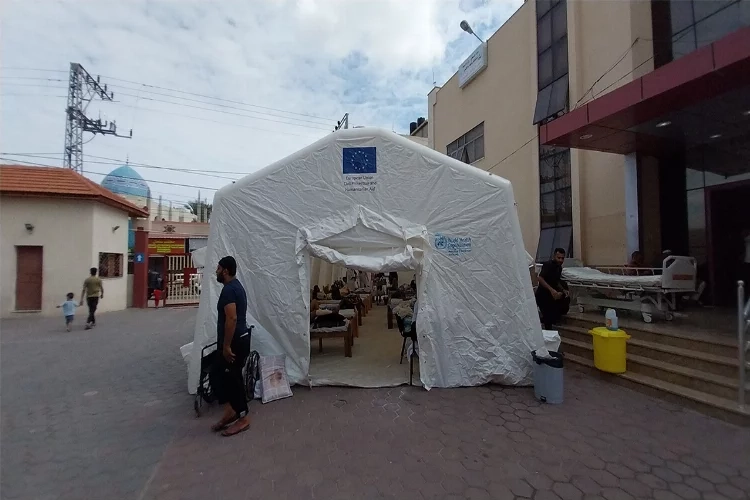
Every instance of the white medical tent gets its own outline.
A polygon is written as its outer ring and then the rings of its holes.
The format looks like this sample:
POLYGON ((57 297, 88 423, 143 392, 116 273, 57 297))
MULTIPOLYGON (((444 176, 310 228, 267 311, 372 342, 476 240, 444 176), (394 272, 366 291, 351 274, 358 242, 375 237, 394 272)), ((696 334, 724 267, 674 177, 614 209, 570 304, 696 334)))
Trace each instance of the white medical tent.
POLYGON ((209 277, 220 257, 234 255, 238 264, 238 277, 248 294, 248 322, 256 325, 251 347, 262 355, 285 354, 289 382, 310 385, 309 295, 313 257, 334 265, 371 272, 410 271, 416 273, 418 289, 418 321, 420 378, 426 388, 471 386, 494 382, 511 385, 530 384, 531 351, 544 345, 511 185, 507 180, 475 168, 388 131, 366 128, 337 131, 292 155, 221 189, 215 196, 205 260, 206 271, 193 342, 181 349, 189 365, 188 388, 194 393, 198 383, 201 347, 216 340, 218 283, 209 277))

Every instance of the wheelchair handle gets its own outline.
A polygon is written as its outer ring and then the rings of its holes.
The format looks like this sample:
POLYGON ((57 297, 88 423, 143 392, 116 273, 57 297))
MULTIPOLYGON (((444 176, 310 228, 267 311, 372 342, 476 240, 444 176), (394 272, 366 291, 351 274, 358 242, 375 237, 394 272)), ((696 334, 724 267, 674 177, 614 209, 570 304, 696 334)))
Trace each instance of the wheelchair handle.
POLYGON ((252 336, 252 332, 255 327, 255 325, 250 325, 247 329, 245 333, 239 337, 244 337, 248 335, 252 336))

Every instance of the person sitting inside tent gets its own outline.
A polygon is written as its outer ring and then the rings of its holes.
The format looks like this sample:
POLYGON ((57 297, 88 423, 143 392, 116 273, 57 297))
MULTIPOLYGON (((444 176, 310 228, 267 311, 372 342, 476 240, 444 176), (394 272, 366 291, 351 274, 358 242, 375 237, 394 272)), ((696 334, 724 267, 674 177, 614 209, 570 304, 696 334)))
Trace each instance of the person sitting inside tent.
POLYGON ((390 272, 388 278, 391 291, 392 290, 398 290, 399 285, 398 282, 399 278, 398 277, 398 273, 396 272, 390 272))
POLYGON ((351 294, 351 291, 348 286, 347 279, 348 278, 344 277, 342 286, 340 288, 340 293, 342 297, 344 297, 351 294))
POLYGON ((341 300, 342 296, 341 291, 342 286, 343 288, 343 284, 342 282, 337 280, 331 286, 331 299, 334 300, 341 300))
POLYGON ((556 248, 552 259, 544 264, 538 278, 539 284, 536 294, 536 298, 537 304, 541 312, 544 329, 548 330, 552 330, 554 325, 559 322, 560 318, 568 312, 570 301, 567 285, 561 278, 562 274, 562 268, 565 258, 565 250, 561 248, 556 248))

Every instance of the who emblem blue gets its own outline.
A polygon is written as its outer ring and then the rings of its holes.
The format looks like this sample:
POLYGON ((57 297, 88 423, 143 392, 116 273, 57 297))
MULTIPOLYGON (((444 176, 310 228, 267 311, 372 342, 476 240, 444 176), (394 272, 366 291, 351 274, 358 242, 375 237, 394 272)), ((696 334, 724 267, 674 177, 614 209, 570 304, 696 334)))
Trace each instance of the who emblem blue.
POLYGON ((356 147, 354 148, 343 148, 343 174, 377 174, 377 159, 375 147, 356 147))

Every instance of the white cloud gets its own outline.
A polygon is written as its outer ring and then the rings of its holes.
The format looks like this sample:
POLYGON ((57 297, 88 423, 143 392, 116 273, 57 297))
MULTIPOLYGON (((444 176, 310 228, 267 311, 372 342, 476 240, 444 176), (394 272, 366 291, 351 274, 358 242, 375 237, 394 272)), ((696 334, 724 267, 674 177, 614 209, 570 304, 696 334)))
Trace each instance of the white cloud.
MULTIPOLYGON (((382 126, 404 132, 415 117, 426 114, 426 96, 434 81, 445 82, 477 42, 458 28, 460 19, 467 19, 481 36, 488 36, 510 16, 523 0, 276 0, 272 1, 132 0, 4 0, 0 17, 0 150, 7 152, 56 152, 59 159, 63 146, 65 98, 67 75, 68 63, 74 60, 109 84, 117 104, 92 103, 88 115, 100 112, 117 121, 120 132, 134 128, 133 140, 98 137, 84 147, 85 155, 94 155, 169 166, 248 173, 279 159, 326 134, 344 112, 350 112, 352 124, 382 126), (217 101, 219 108, 196 96, 140 86, 107 77, 128 80, 272 108, 264 109, 217 101), (60 72, 20 71, 19 67, 56 70, 60 72), (328 120, 291 114, 285 110, 324 118, 328 120), (150 99, 180 102, 181 106, 150 99)), ((146 180, 174 182, 216 188, 228 182, 223 179, 138 168, 146 180)), ((196 189, 152 183, 152 191, 178 201, 194 195, 196 189)), ((89 162, 86 171, 105 173, 113 167, 89 162)), ((55 160, 38 160, 43 163, 59 164, 55 160)))

